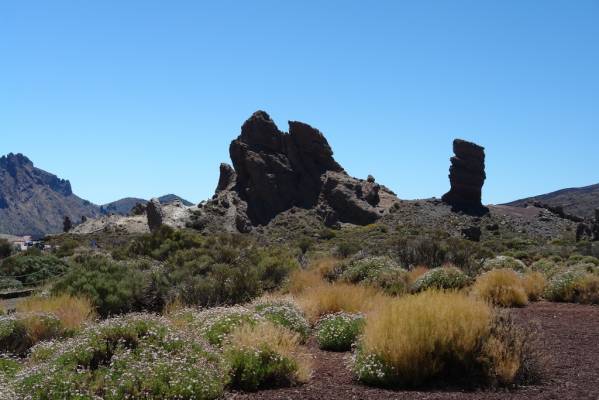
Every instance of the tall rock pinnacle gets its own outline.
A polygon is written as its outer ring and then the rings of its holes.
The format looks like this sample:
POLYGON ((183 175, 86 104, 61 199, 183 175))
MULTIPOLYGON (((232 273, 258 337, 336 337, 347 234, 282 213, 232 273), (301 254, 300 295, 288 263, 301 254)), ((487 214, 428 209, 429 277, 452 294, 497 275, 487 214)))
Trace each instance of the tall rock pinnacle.
POLYGON ((488 209, 482 205, 481 198, 483 185, 486 178, 485 169, 485 157, 484 148, 474 143, 458 139, 453 140, 453 151, 456 155, 450 158, 451 164, 449 177, 451 186, 450 191, 443 195, 442 200, 446 203, 450 204, 454 210, 476 215, 481 215, 487 213, 488 209))

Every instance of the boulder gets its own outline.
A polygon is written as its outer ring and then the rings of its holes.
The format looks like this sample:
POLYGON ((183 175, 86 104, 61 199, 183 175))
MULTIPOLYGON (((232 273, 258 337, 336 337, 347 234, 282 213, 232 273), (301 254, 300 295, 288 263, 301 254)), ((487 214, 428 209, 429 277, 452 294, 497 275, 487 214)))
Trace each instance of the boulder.
POLYGON ((481 199, 482 195, 482 188, 486 178, 485 169, 485 157, 484 148, 474 143, 459 139, 455 139, 453 143, 453 149, 455 156, 451 157, 451 162, 449 178, 451 189, 441 198, 444 202, 452 206, 452 209, 474 215, 482 215, 488 213, 488 209, 482 205, 481 199))
POLYGON ((161 203, 157 198, 152 198, 146 205, 146 211, 148 226, 152 232, 158 229, 162 226, 164 216, 161 203))

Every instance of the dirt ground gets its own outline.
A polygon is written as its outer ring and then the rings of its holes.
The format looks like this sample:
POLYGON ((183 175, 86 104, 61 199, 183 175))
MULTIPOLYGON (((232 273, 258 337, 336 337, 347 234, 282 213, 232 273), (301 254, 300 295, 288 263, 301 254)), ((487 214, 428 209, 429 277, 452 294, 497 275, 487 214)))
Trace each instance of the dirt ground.
POLYGON ((256 399, 311 399, 315 400, 336 399, 350 400, 357 399, 399 399, 403 400, 422 399, 544 399, 566 400, 571 399, 599 399, 599 307, 582 305, 539 302, 522 309, 511 310, 516 320, 521 323, 537 321, 543 337, 547 353, 551 356, 545 381, 541 385, 525 387, 510 391, 392 391, 366 387, 354 381, 346 366, 349 355, 342 353, 323 352, 311 344, 310 350, 314 358, 314 375, 309 383, 299 387, 270 390, 252 394, 232 393, 227 395, 227 400, 256 399))

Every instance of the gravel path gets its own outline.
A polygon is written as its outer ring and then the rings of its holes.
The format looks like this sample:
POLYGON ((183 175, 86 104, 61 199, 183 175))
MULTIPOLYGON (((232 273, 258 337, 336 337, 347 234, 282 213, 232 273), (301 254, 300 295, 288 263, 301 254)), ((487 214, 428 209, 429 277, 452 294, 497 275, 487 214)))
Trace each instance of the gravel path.
POLYGON ((255 399, 311 399, 315 400, 386 399, 410 400, 415 399, 500 399, 504 400, 521 399, 543 399, 566 400, 599 399, 599 307, 570 304, 539 302, 522 309, 512 309, 515 319, 519 322, 537 321, 542 332, 547 352, 551 357, 549 364, 548 377, 542 385, 522 388, 514 391, 472 392, 450 391, 392 391, 366 387, 355 382, 345 366, 349 355, 320 351, 313 343, 309 346, 314 359, 314 376, 308 384, 299 387, 270 390, 251 394, 231 393, 226 396, 228 400, 255 399))

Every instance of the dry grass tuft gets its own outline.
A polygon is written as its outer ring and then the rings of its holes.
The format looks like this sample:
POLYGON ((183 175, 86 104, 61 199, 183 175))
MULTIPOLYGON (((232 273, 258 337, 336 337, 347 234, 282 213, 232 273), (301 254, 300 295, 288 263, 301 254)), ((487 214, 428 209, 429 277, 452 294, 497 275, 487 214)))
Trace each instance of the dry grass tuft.
POLYGON ((318 271, 312 270, 294 270, 291 274, 287 286, 287 290, 290 294, 294 295, 298 295, 308 289, 321 286, 325 283, 321 277, 318 271))
POLYGON ((70 330, 78 330, 85 322, 95 318, 95 312, 91 301, 85 298, 75 297, 65 294, 56 296, 48 297, 30 297, 18 303, 16 308, 18 312, 26 313, 30 312, 37 313, 46 313, 51 314, 58 318, 65 329, 70 330))
POLYGON ((382 307, 368 316, 362 339, 362 351, 380 358, 386 365, 390 366, 399 380, 399 385, 406 386, 420 385, 429 379, 444 373, 447 366, 467 365, 474 360, 482 338, 488 335, 492 318, 492 310, 486 303, 456 292, 443 292, 427 291, 417 295, 410 295, 383 303, 382 307))
POLYGON ((476 297, 495 305, 506 307, 523 306, 528 304, 528 296, 523 285, 522 280, 519 274, 511 269, 493 269, 479 276, 476 280, 472 288, 472 294, 476 297))
POLYGON ((366 286, 341 283, 330 284, 323 282, 319 285, 310 287, 302 292, 297 298, 298 305, 304 312, 310 323, 315 323, 321 316, 338 312, 357 313, 367 313, 376 308, 376 306, 384 302, 388 301, 389 297, 375 288, 366 286))
POLYGON ((536 301, 540 299, 547 285, 547 280, 544 275, 540 272, 528 272, 521 278, 521 282, 526 293, 530 301, 536 301))
POLYGON ((417 266, 408 272, 408 281, 409 285, 411 285, 419 278, 429 271, 429 270, 430 269, 425 266, 417 266))
POLYGON ((334 273, 335 269, 339 268, 341 261, 339 258, 329 256, 325 257, 319 258, 313 261, 310 265, 309 270, 315 271, 319 274, 322 279, 334 273))

